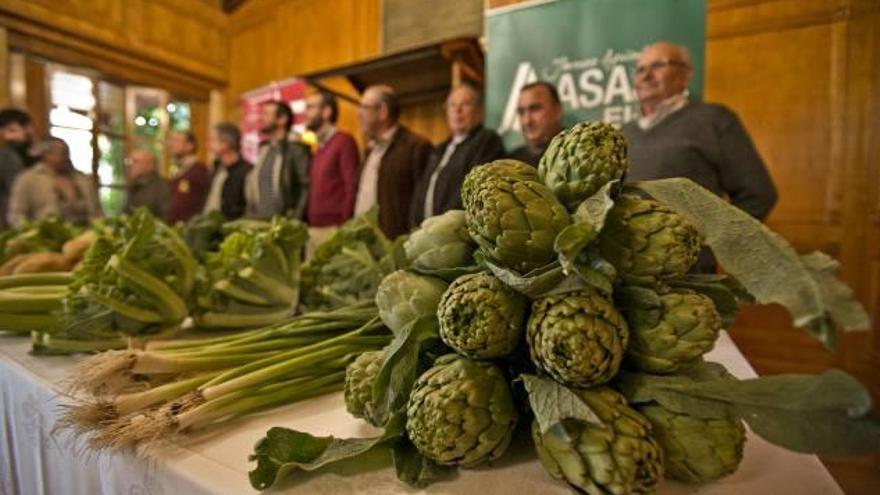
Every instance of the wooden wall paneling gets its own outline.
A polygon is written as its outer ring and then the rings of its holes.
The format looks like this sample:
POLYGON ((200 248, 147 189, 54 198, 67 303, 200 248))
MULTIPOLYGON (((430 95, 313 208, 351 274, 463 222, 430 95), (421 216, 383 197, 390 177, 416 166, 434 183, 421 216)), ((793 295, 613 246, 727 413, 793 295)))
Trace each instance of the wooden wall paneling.
POLYGON ((170 68, 169 73, 183 72, 218 85, 226 81, 227 75, 225 38, 227 18, 219 9, 203 2, 183 2, 172 0, 128 0, 124 2, 116 0, 0 0, 0 22, 12 29, 33 36, 62 36, 64 42, 74 41, 111 48, 116 53, 145 61, 157 66, 170 68))
POLYGON ((5 107, 9 105, 11 100, 10 93, 10 83, 11 79, 10 68, 10 61, 7 35, 7 31, 5 27, 0 26, 0 107, 5 107))
POLYGON ((441 3, 434 0, 382 0, 382 53, 392 53, 457 38, 473 38, 481 36, 483 31, 483 0, 445 0, 441 3))
POLYGON ((209 114, 209 102, 203 101, 190 101, 191 118, 190 123, 190 130, 195 134, 197 141, 197 155, 199 159, 204 162, 207 160, 207 145, 209 114))
POLYGON ((449 132, 443 108, 443 104, 445 99, 445 95, 441 98, 435 98, 407 105, 402 108, 401 117, 401 122, 411 130, 421 135, 426 138, 435 145, 448 137, 449 132))

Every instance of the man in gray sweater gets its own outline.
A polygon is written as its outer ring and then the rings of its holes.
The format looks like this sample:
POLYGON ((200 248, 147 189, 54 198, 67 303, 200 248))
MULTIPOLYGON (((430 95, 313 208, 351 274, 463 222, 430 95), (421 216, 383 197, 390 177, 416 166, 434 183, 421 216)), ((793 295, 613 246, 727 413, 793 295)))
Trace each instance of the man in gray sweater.
POLYGON ((626 180, 633 181, 678 177, 686 177, 718 195, 729 198, 730 202, 759 220, 764 220, 777 201, 777 192, 765 166, 741 122, 733 111, 721 105, 688 101, 687 87, 693 74, 693 66, 686 48, 666 42, 659 42, 646 47, 640 55, 635 75, 635 90, 641 106, 642 118, 624 125, 622 131, 627 140, 631 165, 626 180))

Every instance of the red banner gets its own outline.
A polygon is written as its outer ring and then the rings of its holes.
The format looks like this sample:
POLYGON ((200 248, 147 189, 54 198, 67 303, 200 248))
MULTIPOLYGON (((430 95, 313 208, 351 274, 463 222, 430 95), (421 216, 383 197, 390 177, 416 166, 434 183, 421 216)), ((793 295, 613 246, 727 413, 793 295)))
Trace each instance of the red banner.
POLYGON ((293 131, 302 134, 304 130, 304 121, 306 83, 302 79, 294 78, 271 84, 245 93, 241 99, 241 120, 240 124, 242 135, 242 155, 247 161, 256 162, 259 144, 264 137, 260 131, 261 126, 260 121, 261 105, 266 102, 275 100, 287 103, 292 109, 294 116, 294 126, 293 131))

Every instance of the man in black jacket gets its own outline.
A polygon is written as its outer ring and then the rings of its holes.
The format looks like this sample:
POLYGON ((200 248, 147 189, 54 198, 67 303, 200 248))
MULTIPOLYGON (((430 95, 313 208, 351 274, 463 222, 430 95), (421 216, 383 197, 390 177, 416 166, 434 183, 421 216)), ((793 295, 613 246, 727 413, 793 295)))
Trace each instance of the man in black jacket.
POLYGON ((445 103, 445 109, 451 136, 434 148, 429 158, 427 168, 416 188, 410 210, 410 227, 416 227, 426 218, 444 213, 450 209, 462 209, 461 188, 464 178, 473 167, 501 158, 504 154, 503 143, 498 134, 482 125, 483 115, 481 94, 476 87, 468 83, 463 83, 452 89, 445 103))
POLYGON ((248 207, 247 216, 255 218, 268 218, 276 214, 287 214, 297 218, 304 218, 309 188, 309 171, 310 153, 308 147, 302 143, 290 140, 290 131, 293 125, 294 115, 288 104, 281 101, 271 101, 263 104, 261 117, 263 133, 267 136, 267 140, 261 144, 253 172, 249 176, 246 188, 248 207))

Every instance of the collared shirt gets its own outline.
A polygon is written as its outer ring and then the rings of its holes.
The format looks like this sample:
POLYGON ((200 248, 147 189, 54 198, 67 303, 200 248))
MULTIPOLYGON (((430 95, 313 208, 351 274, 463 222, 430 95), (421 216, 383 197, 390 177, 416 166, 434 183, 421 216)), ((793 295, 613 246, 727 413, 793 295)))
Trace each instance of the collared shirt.
POLYGON ((688 103, 689 90, 683 92, 672 96, 666 99, 659 104, 654 114, 650 116, 644 116, 638 119, 638 125, 641 130, 646 130, 656 125, 670 115, 683 108, 688 103))
POLYGON ((395 126, 385 132, 374 142, 366 161, 360 178, 358 192, 355 204, 355 215, 363 213, 367 211, 377 203, 377 196, 379 173, 382 158, 389 146, 399 126, 395 126))
POLYGON ((424 207, 424 218, 428 218, 434 215, 434 197, 436 185, 439 176, 450 160, 458 145, 462 143, 467 138, 467 134, 455 135, 446 148, 440 161, 431 175, 425 196, 424 207))

